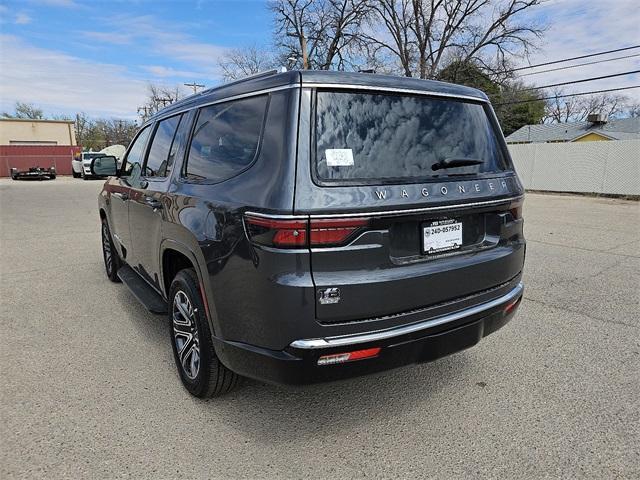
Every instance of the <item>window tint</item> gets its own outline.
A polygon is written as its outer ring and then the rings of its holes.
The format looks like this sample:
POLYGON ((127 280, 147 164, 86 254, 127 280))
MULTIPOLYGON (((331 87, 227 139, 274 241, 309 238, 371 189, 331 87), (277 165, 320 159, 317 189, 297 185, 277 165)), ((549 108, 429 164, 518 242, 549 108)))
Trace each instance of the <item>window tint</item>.
POLYGON ((320 91, 317 95, 316 122, 316 171, 319 178, 325 181, 344 181, 356 183, 415 182, 452 175, 471 174, 500 171, 507 167, 492 126, 482 105, 463 101, 415 96, 320 91))
POLYGON ((200 111, 190 148, 185 172, 185 176, 190 179, 208 179, 220 181, 230 178, 244 169, 251 164, 257 152, 268 96, 258 96, 241 100, 219 104, 204 108, 200 111))
POLYGON ((166 177, 172 164, 177 148, 177 142, 174 142, 175 134, 182 117, 180 114, 166 119, 159 122, 151 144, 143 172, 143 176, 148 177, 166 177))

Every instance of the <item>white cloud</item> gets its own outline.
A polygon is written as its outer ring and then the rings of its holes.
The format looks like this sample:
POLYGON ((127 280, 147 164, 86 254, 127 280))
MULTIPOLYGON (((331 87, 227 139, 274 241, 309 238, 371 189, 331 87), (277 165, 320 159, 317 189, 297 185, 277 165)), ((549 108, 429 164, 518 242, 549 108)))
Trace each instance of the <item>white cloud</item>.
POLYGON ((144 65, 140 67, 150 73, 156 77, 166 78, 177 77, 184 79, 191 78, 197 78, 202 74, 200 73, 191 71, 181 70, 174 69, 170 67, 155 65, 144 65))
MULTIPOLYGON (((605 2, 593 0, 555 0, 542 5, 537 11, 545 16, 549 24, 549 28, 544 37, 540 50, 532 54, 528 62, 523 61, 521 65, 536 64, 639 44, 638 24, 640 20, 637 0, 620 0, 605 2)), ((545 73, 523 76, 524 81, 538 85, 546 85, 640 69, 640 56, 620 60, 545 73)), ((636 74, 596 81, 570 85, 563 88, 567 93, 591 91, 636 85, 640 85, 640 75, 636 74)), ((521 73, 530 73, 548 69, 638 53, 638 49, 522 71, 521 73)), ((640 102, 640 89, 618 92, 640 102)))
POLYGON ((218 61, 227 49, 216 45, 197 41, 190 35, 176 29, 175 25, 162 23, 152 15, 144 15, 132 17, 123 15, 110 18, 107 22, 110 28, 110 33, 115 39, 121 36, 128 37, 135 44, 144 48, 146 53, 152 52, 173 64, 172 68, 181 63, 187 66, 189 70, 194 70, 198 76, 217 80, 221 78, 218 61))
POLYGON ((125 67, 78 58, 58 51, 35 47, 14 36, 0 35, 0 45, 3 53, 0 57, 0 110, 10 110, 16 101, 35 103, 50 113, 72 113, 83 111, 95 116, 114 116, 126 118, 136 118, 136 108, 145 101, 147 85, 145 81, 133 78, 125 67))
POLYGON ((15 23, 19 25, 25 25, 31 23, 32 19, 30 16, 24 13, 18 13, 15 18, 15 23))
POLYGON ((110 32, 88 31, 81 31, 80 34, 90 39, 94 40, 98 42, 119 45, 127 45, 131 43, 133 39, 133 35, 124 33, 110 32))

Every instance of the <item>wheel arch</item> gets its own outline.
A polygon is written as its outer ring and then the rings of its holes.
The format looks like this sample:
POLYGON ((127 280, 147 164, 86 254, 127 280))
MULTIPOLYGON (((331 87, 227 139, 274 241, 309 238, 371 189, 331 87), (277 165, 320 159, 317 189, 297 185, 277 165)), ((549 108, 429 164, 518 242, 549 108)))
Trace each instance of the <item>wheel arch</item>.
POLYGON ((215 314, 215 306, 210 294, 208 296, 209 288, 208 280, 202 273, 197 256, 188 246, 175 240, 165 239, 160 246, 160 270, 164 295, 168 299, 171 282, 177 273, 184 268, 194 268, 200 285, 203 302, 207 311, 206 316, 209 322, 211 332, 215 336, 216 328, 215 322, 211 319, 217 318, 215 314))

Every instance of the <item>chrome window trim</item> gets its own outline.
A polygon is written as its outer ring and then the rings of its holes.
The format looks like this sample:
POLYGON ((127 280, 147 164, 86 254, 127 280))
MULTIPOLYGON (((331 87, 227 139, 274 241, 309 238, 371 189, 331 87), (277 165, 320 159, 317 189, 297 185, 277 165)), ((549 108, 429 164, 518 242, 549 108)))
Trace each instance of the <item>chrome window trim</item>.
POLYGON ((226 97, 211 101, 198 103, 198 102, 179 110, 173 110, 161 116, 155 116, 148 120, 143 126, 147 125, 149 123, 158 122, 168 117, 193 110, 217 104, 240 99, 267 94, 278 91, 297 88, 300 88, 300 85, 282 85, 284 86, 273 87, 269 88, 226 97))
POLYGON ((430 90, 408 89, 404 88, 380 86, 345 84, 319 83, 305 83, 303 80, 302 87, 305 88, 321 88, 347 90, 360 90, 380 92, 400 93, 458 99, 466 100, 470 100, 483 103, 489 103, 489 100, 484 98, 467 95, 449 93, 430 90))
POLYGON ((194 109, 234 100, 290 89, 305 88, 321 88, 346 90, 359 90, 383 92, 413 94, 467 100, 485 103, 489 103, 488 99, 466 95, 454 94, 429 90, 424 90, 408 89, 393 87, 362 85, 346 84, 320 83, 305 83, 304 81, 300 84, 291 84, 268 88, 222 98, 212 101, 199 103, 195 102, 191 106, 176 110, 173 110, 161 116, 155 116, 149 119, 141 128, 146 125, 155 121, 159 121, 168 117, 189 111, 194 109))
POLYGON ((365 333, 331 337, 297 340, 290 344, 291 347, 301 349, 317 349, 335 347, 347 347, 351 345, 385 340, 399 336, 417 332, 465 318, 466 317, 478 314, 504 304, 522 295, 524 288, 523 284, 519 283, 516 287, 506 294, 491 301, 469 308, 433 319, 421 322, 385 330, 369 332, 365 333))
POLYGON ((525 196, 520 196, 510 197, 494 200, 477 202, 459 203, 438 206, 393 210, 350 213, 330 214, 311 214, 289 215, 271 214, 249 211, 244 214, 258 217, 276 219, 302 219, 309 218, 313 219, 320 218, 340 218, 363 217, 376 216, 374 217, 422 213, 427 213, 433 211, 438 211, 471 207, 489 206, 522 200, 525 196))

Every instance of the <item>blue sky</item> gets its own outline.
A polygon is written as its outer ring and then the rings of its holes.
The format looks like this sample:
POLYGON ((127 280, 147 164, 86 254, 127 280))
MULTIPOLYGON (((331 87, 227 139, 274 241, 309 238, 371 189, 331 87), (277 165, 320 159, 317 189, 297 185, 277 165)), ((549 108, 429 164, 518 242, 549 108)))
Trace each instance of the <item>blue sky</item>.
MULTIPOLYGON (((0 0, 0 110, 11 110, 16 100, 37 103, 49 114, 83 111, 96 116, 115 116, 135 118, 137 106, 143 103, 148 82, 171 85, 195 80, 210 86, 221 82, 217 61, 226 49, 254 44, 267 45, 271 40, 272 19, 264 1, 178 0, 0 0)), ((638 28, 640 21, 636 0, 549 0, 531 19, 546 19, 550 26, 538 50, 528 61, 535 63, 640 43, 638 28)), ((636 69, 640 64, 636 58, 559 72, 529 76, 527 80, 545 84, 636 69)), ((640 75, 575 86, 574 91, 640 84, 640 75)), ((517 63, 526 64, 527 59, 521 58, 517 63)), ((640 100, 637 89, 633 95, 640 100)))

